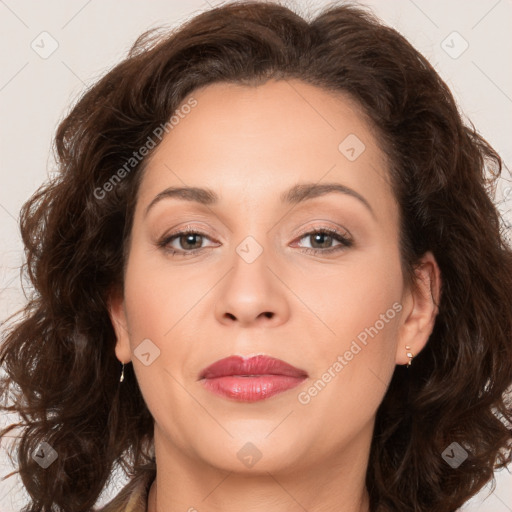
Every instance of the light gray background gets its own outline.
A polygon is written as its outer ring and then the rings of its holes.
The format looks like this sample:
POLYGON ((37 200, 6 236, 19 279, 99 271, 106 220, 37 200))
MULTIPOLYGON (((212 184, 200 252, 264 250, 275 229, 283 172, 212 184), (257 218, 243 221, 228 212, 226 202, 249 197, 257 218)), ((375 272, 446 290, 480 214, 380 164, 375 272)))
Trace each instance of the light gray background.
MULTIPOLYGON (((18 214, 22 204, 49 175, 54 168, 51 152, 52 138, 58 124, 81 92, 122 59, 138 35, 148 28, 165 25, 171 27, 220 2, 200 0, 182 1, 172 0, 130 1, 98 0, 44 1, 0 0, 0 30, 3 40, 0 49, 0 107, 1 111, 0 190, 0 321, 23 305, 23 299, 18 272, 23 252, 17 225, 18 214), (59 44, 53 54, 47 56, 52 44, 59 44), (39 35, 46 30, 51 36, 39 35)), ((512 15, 512 0, 410 0, 378 1, 367 0, 359 3, 372 7, 378 16, 405 36, 428 58, 451 88, 462 110, 501 155, 506 165, 497 195, 501 211, 508 212, 512 197, 510 176, 512 120, 512 41, 510 34, 512 15)), ((464 507, 463 511, 500 512, 512 511, 512 475, 505 470, 496 474, 497 486, 493 493, 488 487, 464 507)), ((5 512, 19 511, 27 499, 17 476, 0 483, 0 511, 5 512)), ((314 12, 329 2, 323 1, 310 2, 290 0, 289 5, 298 7, 301 12, 314 12)), ((127 481, 120 473, 116 486, 106 489, 99 504, 106 503, 127 481)), ((0 476, 7 474, 12 468, 3 449, 0 453, 0 476)))

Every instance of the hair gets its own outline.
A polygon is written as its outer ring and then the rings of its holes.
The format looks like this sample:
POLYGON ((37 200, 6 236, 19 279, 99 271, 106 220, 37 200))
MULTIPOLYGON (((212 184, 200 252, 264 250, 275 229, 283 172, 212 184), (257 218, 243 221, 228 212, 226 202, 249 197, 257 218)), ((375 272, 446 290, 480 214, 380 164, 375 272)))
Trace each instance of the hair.
POLYGON ((426 251, 433 251, 442 275, 442 294, 432 335, 410 369, 397 365, 376 417, 366 481, 372 512, 453 512, 494 478, 493 471, 511 462, 512 409, 508 392, 512 383, 512 252, 493 199, 502 168, 501 158, 476 130, 463 121, 451 92, 426 59, 399 33, 381 23, 370 11, 354 5, 331 5, 308 21, 282 4, 251 1, 231 3, 199 14, 172 31, 149 30, 139 37, 125 58, 85 92, 58 127, 54 141, 59 175, 39 188, 22 206, 19 223, 27 260, 22 265, 33 287, 25 307, 7 319, 20 315, 3 333, 0 362, 6 373, 0 388, 4 401, 3 410, 18 414, 21 420, 0 432, 2 437, 17 426, 22 432, 16 437, 18 472, 32 501, 23 512, 88 511, 96 502, 117 464, 132 478, 156 464, 151 452, 154 422, 141 394, 131 365, 127 365, 125 383, 119 384, 120 363, 114 352, 116 337, 107 309, 112 290, 122 290, 134 209, 147 156, 130 169, 125 165, 148 140, 165 124, 194 90, 218 82, 257 86, 269 80, 297 79, 329 92, 342 93, 361 107, 389 161, 389 175, 400 210, 400 251, 405 282, 414 287, 417 264, 426 251), (44 440, 58 453, 58 458, 45 470, 30 456, 44 440), (442 453, 454 441, 467 451, 467 458, 456 470, 443 460, 442 453))

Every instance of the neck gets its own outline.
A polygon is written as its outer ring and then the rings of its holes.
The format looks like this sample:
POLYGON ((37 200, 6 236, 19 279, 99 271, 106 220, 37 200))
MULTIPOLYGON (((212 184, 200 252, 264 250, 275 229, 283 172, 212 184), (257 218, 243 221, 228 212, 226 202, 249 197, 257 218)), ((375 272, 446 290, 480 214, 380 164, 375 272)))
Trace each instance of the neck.
POLYGON ((275 512, 369 512, 369 497, 365 487, 365 482, 368 454, 357 441, 352 441, 350 447, 345 447, 342 453, 333 454, 331 458, 324 458, 316 464, 303 465, 293 463, 294 471, 287 468, 278 470, 261 468, 258 472, 255 465, 250 472, 225 471, 189 457, 161 440, 155 428, 155 454, 157 466, 157 473, 148 497, 148 512, 175 512, 179 511, 198 512, 237 512, 242 509, 247 512, 260 511, 263 505, 275 512))
MULTIPOLYGON (((319 505, 303 505, 311 500, 298 500, 275 478, 269 477, 268 481, 236 488, 236 492, 231 492, 228 488, 221 496, 211 502, 216 504, 214 509, 208 506, 208 510, 229 512, 240 510, 238 503, 243 502, 242 507, 246 510, 254 511, 261 510, 261 504, 269 505, 274 504, 280 508, 272 507, 272 511, 291 512, 300 512, 304 511, 313 512, 370 512, 369 497, 365 490, 359 497, 352 497, 346 500, 328 505, 326 498, 321 504, 318 495, 315 500, 319 505), (277 487, 282 499, 280 501, 275 492, 277 487), (228 498, 229 493, 232 497, 228 498), (264 491, 267 486, 267 492, 264 491)), ((191 512, 199 512, 205 508, 202 502, 209 498, 206 494, 204 499, 188 500, 179 499, 172 500, 174 504, 171 509, 164 503, 165 499, 159 500, 157 492, 157 481, 155 480, 151 487, 148 498, 148 512, 161 512, 165 510, 169 512, 176 510, 191 512), (184 502, 196 504, 184 509, 184 502)), ((218 484, 223 485, 228 478, 224 477, 218 484)), ((230 487, 236 487, 236 483, 230 487)))

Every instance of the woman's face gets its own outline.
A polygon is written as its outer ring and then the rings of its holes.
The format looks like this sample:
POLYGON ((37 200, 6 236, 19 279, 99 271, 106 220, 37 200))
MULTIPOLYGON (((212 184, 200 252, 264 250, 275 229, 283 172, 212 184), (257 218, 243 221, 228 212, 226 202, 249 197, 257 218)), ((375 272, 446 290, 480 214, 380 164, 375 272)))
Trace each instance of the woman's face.
POLYGON ((139 385, 155 423, 155 443, 168 455, 230 471, 285 471, 350 457, 354 464, 369 448, 376 411, 383 398, 396 364, 407 363, 405 344, 416 354, 429 337, 411 325, 420 306, 404 286, 399 254, 398 207, 389 184, 387 162, 363 116, 348 99, 294 80, 267 82, 264 86, 250 87, 219 83, 193 92, 188 108, 182 109, 148 163, 138 194, 125 279, 124 297, 112 302, 111 314, 118 338, 115 352, 120 361, 132 361, 139 385), (281 360, 297 369, 289 374, 281 367, 223 365, 220 372, 202 380, 203 369, 231 355, 246 358, 260 354, 281 360), (190 188, 209 191, 172 193, 168 190, 190 188), (193 233, 179 235, 185 228, 193 233))

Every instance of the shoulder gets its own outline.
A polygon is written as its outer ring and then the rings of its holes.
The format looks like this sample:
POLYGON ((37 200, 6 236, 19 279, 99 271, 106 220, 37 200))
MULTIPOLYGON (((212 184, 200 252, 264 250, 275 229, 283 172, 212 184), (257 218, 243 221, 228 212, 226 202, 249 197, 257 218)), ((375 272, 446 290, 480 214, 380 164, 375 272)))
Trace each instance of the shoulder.
POLYGON ((147 512, 147 501, 150 487, 156 475, 156 471, 154 470, 147 470, 136 475, 112 500, 100 509, 95 509, 95 512, 147 512))

